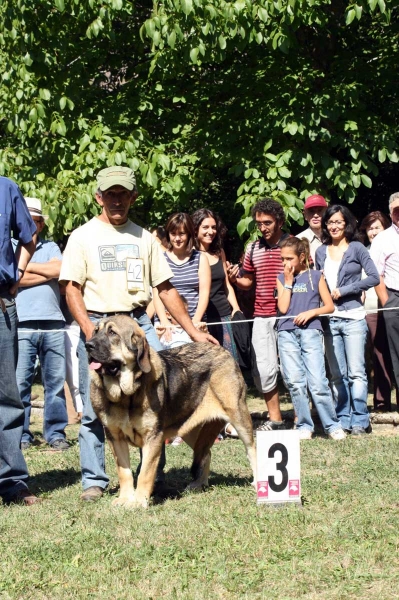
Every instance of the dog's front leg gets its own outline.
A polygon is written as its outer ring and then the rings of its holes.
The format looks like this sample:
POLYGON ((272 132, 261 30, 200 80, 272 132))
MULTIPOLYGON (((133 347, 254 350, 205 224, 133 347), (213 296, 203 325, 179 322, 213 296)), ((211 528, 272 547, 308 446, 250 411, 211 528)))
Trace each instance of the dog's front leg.
POLYGON ((134 487, 133 475, 130 466, 130 462, 129 445, 125 439, 116 439, 109 436, 108 440, 115 459, 120 487, 120 493, 119 497, 113 500, 112 505, 120 505, 128 507, 133 506, 135 502, 134 487))
POLYGON ((156 473, 162 450, 163 439, 162 435, 159 435, 146 440, 142 448, 142 462, 135 495, 135 502, 141 506, 147 508, 149 503, 150 497, 154 487, 156 473))

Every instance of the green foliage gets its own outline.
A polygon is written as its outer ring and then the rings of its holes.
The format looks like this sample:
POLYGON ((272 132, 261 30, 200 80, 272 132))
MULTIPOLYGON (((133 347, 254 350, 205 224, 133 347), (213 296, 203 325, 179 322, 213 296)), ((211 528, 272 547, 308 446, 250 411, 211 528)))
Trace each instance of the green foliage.
POLYGON ((353 202, 362 186, 370 187, 381 163, 398 162, 398 105, 396 91, 398 16, 394 0, 272 0, 164 0, 150 4, 122 0, 4 0, 0 5, 0 174, 14 178, 26 194, 41 197, 48 211, 50 232, 59 237, 98 212, 93 198, 96 171, 107 165, 130 165, 137 173, 141 199, 142 220, 152 225, 174 210, 188 209, 209 201, 216 210, 227 203, 220 191, 235 192, 242 219, 237 228, 241 235, 256 235, 249 215, 251 206, 265 194, 280 200, 289 220, 300 222, 304 197, 315 191, 353 202))

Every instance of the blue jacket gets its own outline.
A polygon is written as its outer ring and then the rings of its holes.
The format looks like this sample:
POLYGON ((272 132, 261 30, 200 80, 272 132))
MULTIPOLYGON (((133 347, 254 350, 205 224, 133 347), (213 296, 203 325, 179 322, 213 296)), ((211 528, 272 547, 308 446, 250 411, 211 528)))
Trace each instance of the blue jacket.
MULTIPOLYGON (((380 279, 377 269, 367 249, 359 242, 353 240, 349 245, 343 256, 338 273, 337 287, 340 291, 341 297, 334 302, 339 310, 348 310, 358 308, 362 306, 361 297, 362 292, 367 290, 372 287, 379 285, 380 279), (366 273, 367 277, 362 280, 362 270, 366 273)), ((323 270, 326 258, 327 246, 324 244, 316 250, 315 264, 317 270, 323 270)))
POLYGON ((33 234, 36 233, 36 226, 30 214, 23 196, 18 186, 12 181, 4 177, 0 177, 0 288, 3 290, 8 289, 17 279, 17 265, 14 254, 11 238, 12 234, 22 245, 31 242, 33 234))

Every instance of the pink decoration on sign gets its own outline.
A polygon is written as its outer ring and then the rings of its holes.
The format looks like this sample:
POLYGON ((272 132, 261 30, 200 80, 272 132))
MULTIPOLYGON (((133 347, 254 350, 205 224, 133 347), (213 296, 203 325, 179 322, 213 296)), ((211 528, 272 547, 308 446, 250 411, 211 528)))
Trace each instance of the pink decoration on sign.
POLYGON ((268 482, 266 481, 261 481, 257 482, 257 496, 261 498, 267 498, 268 496, 268 482))
POLYGON ((300 487, 299 480, 289 480, 289 497, 298 496, 299 496, 300 492, 300 487))

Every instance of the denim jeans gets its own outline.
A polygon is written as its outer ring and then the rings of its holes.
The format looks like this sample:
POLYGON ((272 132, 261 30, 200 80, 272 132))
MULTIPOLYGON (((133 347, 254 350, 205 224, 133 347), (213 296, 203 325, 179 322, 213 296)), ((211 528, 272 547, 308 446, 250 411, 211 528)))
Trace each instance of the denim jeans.
POLYGON ((367 335, 367 325, 365 319, 357 320, 352 319, 331 317, 325 325, 325 339, 326 353, 331 376, 331 380, 337 415, 344 429, 350 430, 355 426, 367 428, 370 421, 367 406, 367 400, 368 384, 365 363, 365 347, 367 335))
MULTIPOLYGON (((84 344, 84 338, 82 334, 78 349, 80 376, 80 384, 85 391, 83 398, 83 413, 79 435, 80 455, 82 475, 82 485, 84 490, 92 486, 97 486, 105 489, 110 481, 105 471, 105 438, 103 426, 93 410, 90 399, 90 377, 86 350, 84 344)), ((147 314, 143 313, 140 317, 135 319, 145 333, 147 340, 151 347, 158 351, 164 349, 147 314)), ((158 469, 157 480, 162 479, 166 460, 164 445, 158 469)), ((94 324, 100 320, 90 317, 94 324)))
POLYGON ((316 329, 295 329, 293 330, 283 330, 278 333, 278 345, 282 375, 291 397, 297 417, 297 428, 314 431, 314 424, 312 419, 309 405, 308 390, 319 415, 324 431, 329 434, 342 427, 337 417, 331 392, 326 375, 325 369, 323 345, 323 335, 321 331, 316 329))
POLYGON ((28 470, 20 446, 23 428, 24 410, 19 394, 15 375, 18 355, 17 328, 17 313, 14 301, 5 301, 7 309, 4 314, 0 309, 0 439, 0 495, 5 502, 20 491, 27 489, 28 470))
POLYGON ((59 439, 65 439, 65 431, 68 421, 64 388, 66 374, 65 369, 65 333, 58 331, 50 331, 64 329, 64 321, 31 320, 18 323, 18 347, 17 382, 25 412, 24 427, 22 437, 22 442, 32 442, 34 437, 30 430, 31 400, 31 392, 34 376, 36 357, 40 359, 42 379, 44 390, 43 436, 46 442, 50 444, 59 439), (30 332, 23 330, 46 330, 46 332, 30 332))

